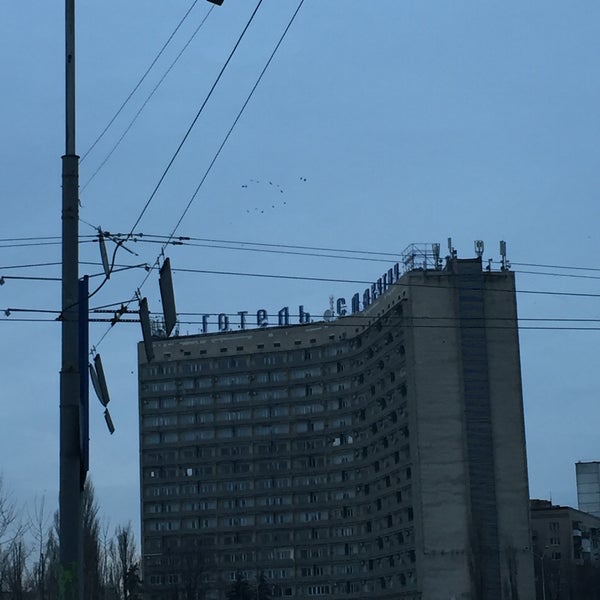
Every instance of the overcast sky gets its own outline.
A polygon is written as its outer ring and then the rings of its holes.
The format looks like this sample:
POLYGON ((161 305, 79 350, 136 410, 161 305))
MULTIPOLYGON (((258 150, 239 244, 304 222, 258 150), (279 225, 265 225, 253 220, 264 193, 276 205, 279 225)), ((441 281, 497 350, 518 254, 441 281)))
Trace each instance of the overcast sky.
MULTIPOLYGON (((473 257, 473 240, 485 240, 484 258, 499 259, 498 241, 504 239, 517 277, 522 369, 531 495, 576 507, 574 462, 599 459, 600 319, 597 257, 599 253, 600 4, 594 0, 572 3, 541 1, 306 0, 264 77, 177 230, 178 236, 399 254, 411 242, 441 242, 451 236, 460 257, 473 257)), ((89 242, 96 226, 112 232, 130 232, 256 6, 255 0, 229 0, 214 8, 168 74, 164 75, 212 7, 206 0, 77 2, 78 152, 81 156, 81 261, 99 263, 98 246, 89 242), (86 154, 145 72, 193 3, 193 9, 125 108, 90 153, 86 154), (105 159, 139 111, 139 115, 109 158, 105 159)), ((61 1, 0 1, 0 205, 0 276, 60 277, 60 246, 46 236, 60 236, 61 160, 64 149, 64 11, 61 1)), ((60 328, 50 313, 20 312, 13 309, 59 310, 60 282, 8 279, 0 289, 1 393, 0 471, 15 501, 24 506, 43 494, 56 507, 58 491, 58 392, 60 360, 60 328)), ((116 255, 118 265, 153 264, 161 249, 148 236, 171 234, 298 4, 298 0, 264 0, 233 58, 135 231, 147 235, 116 255)), ((109 437, 96 398, 91 401, 91 472, 104 516, 113 525, 131 520, 139 528, 136 344, 140 338, 139 324, 119 323, 105 336, 107 323, 92 323, 90 341, 102 355, 112 398, 110 407, 117 431, 109 437)), ((305 308, 318 316, 328 307, 329 294, 348 297, 365 286, 349 283, 174 272, 178 311, 208 313, 305 308)), ((398 258, 361 254, 341 259, 205 247, 195 243, 166 249, 174 268, 373 281, 398 258)), ((94 307, 129 301, 146 276, 141 268, 116 273, 90 303, 94 307)), ((141 289, 154 312, 160 311, 157 274, 152 274, 141 289)), ((99 264, 81 264, 81 274, 99 274, 99 264)), ((181 324, 181 333, 198 333, 198 324, 181 324)))

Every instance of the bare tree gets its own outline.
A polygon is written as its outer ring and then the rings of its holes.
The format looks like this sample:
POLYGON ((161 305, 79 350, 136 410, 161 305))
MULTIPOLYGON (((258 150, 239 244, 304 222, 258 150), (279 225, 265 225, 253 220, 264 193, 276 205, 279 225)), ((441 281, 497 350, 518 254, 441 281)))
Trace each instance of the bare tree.
POLYGON ((9 542, 9 538, 11 533, 11 529, 17 521, 17 512, 14 504, 4 489, 3 477, 0 474, 0 551, 3 545, 9 542))
POLYGON ((10 589, 15 589, 18 595, 23 586, 23 579, 25 571, 25 563, 21 564, 20 558, 22 553, 26 555, 26 550, 23 538, 25 528, 19 519, 19 514, 14 503, 5 488, 2 476, 0 474, 0 592, 5 585, 10 589), (20 577, 16 576, 20 568, 20 577))
POLYGON ((11 600, 23 600, 25 592, 25 587, 26 563, 28 554, 26 545, 22 535, 11 544, 5 565, 6 571, 6 584, 9 592, 11 600))
POLYGON ((116 575, 116 579, 118 583, 119 595, 122 600, 128 600, 131 596, 132 578, 137 572, 138 564, 136 558, 136 544, 131 521, 125 527, 118 526, 115 531, 115 541, 112 547, 112 560, 116 575))
POLYGON ((179 597, 183 600, 204 600, 207 591, 210 584, 210 576, 212 572, 213 564, 202 550, 202 538, 194 537, 189 536, 181 539, 179 545, 174 548, 170 551, 170 557, 179 575, 179 597))
POLYGON ((83 550, 84 575, 83 580, 84 600, 100 600, 102 597, 102 591, 100 573, 100 546, 99 537, 100 535, 99 508, 95 498, 95 491, 93 485, 89 479, 86 479, 82 497, 83 550))
POLYGON ((59 590, 59 584, 60 562, 57 526, 58 528, 58 513, 55 513, 54 527, 49 529, 45 549, 46 564, 44 586, 47 597, 53 599, 58 598, 59 590))
POLYGON ((38 557, 33 567, 32 577, 33 581, 33 586, 40 600, 45 600, 45 590, 46 568, 48 558, 45 552, 46 548, 47 538, 49 534, 48 527, 48 516, 45 510, 45 496, 40 499, 35 498, 33 513, 29 515, 29 526, 35 545, 34 551, 37 551, 38 557))
POLYGON ((253 600, 254 593, 248 581, 243 576, 241 572, 238 572, 236 579, 231 585, 226 595, 227 600, 253 600))
POLYGON ((112 553, 113 541, 110 534, 110 525, 108 521, 104 521, 101 529, 100 550, 101 554, 100 561, 100 572, 103 589, 103 596, 104 600, 114 600, 119 597, 119 582, 116 581, 115 570, 112 560, 112 553))
POLYGON ((257 579, 256 588, 256 600, 271 600, 271 587, 269 584, 263 571, 260 571, 259 575, 257 579))

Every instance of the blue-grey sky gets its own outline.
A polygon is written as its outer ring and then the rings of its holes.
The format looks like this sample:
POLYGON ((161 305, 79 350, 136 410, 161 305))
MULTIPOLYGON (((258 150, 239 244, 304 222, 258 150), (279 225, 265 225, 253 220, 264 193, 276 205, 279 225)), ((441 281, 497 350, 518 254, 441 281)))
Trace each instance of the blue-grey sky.
MULTIPOLYGON (((485 258, 499 259, 498 240, 505 239, 517 278, 522 326, 549 328, 521 330, 521 355, 531 495, 575 506, 574 461, 600 459, 598 332, 573 329, 599 326, 598 297, 563 295, 570 292, 600 294, 597 272, 534 267, 525 264, 595 268, 599 242, 600 5, 592 0, 568 4, 554 0, 497 1, 307 0, 177 233, 200 238, 302 245, 399 253, 411 242, 442 242, 451 235, 460 257, 471 257, 475 238, 486 241, 485 258)), ((61 2, 0 2, 0 205, 0 275, 60 277, 60 266, 7 268, 61 260, 59 245, 23 246, 7 239, 60 235, 61 156, 64 152, 63 6, 61 2)), ((116 150, 81 194, 81 219, 111 232, 129 232, 193 119, 255 6, 254 0, 227 0, 210 15, 116 150)), ((15 311, 5 318, 5 308, 59 309, 60 283, 8 279, 0 289, 1 397, 0 470, 15 500, 22 505, 43 494, 55 507, 58 487, 58 373, 60 366, 60 328, 56 322, 22 322, 15 319, 50 316, 15 311)), ((106 0, 77 3, 78 153, 83 156, 143 74, 193 1, 106 0)), ((136 230, 146 234, 170 234, 296 7, 298 0, 264 0, 240 47, 136 230)), ((99 344, 112 395, 111 410, 117 431, 111 438, 105 428, 100 404, 91 399, 91 473, 105 517, 113 524, 139 519, 136 343, 140 337, 138 324, 118 324, 99 344)), ((174 277, 178 310, 211 313, 304 306, 318 316, 327 307, 329 295, 348 296, 362 287, 353 284, 283 280, 175 272, 174 277)), ((181 246, 168 249, 173 267, 372 281, 389 267, 388 263, 181 246)), ((81 183, 86 184, 212 5, 199 0, 132 100, 81 165, 81 183)), ((130 300, 145 276, 143 270, 116 273, 91 302, 95 306, 130 300)), ((154 263, 160 247, 155 243, 131 242, 137 256, 120 251, 119 264, 154 263)), ((154 311, 160 311, 157 276, 152 275, 142 289, 154 311)), ((98 247, 82 242, 81 261, 98 262, 98 247)), ((103 337, 107 325, 92 323, 91 344, 103 337)), ((81 273, 99 273, 99 266, 82 265, 81 273)), ((181 332, 197 333, 198 325, 182 325, 181 332)), ((95 231, 82 222, 81 235, 88 236, 95 231)))

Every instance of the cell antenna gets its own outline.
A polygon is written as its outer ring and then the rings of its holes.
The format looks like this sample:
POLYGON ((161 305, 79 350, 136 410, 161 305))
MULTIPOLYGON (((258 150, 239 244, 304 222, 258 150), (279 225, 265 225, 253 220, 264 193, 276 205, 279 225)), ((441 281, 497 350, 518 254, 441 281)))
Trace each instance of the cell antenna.
POLYGON ((115 430, 115 428, 112 419, 108 410, 109 409, 105 409, 104 414, 105 421, 110 434, 114 434, 115 430))
POLYGON ((507 259, 506 256, 507 252, 506 245, 506 241, 501 240, 500 243, 501 266, 501 270, 505 271, 510 269, 510 263, 507 259))
POLYGON ((145 349, 147 362, 151 362, 154 358, 154 353, 153 349, 151 328, 149 310, 147 300, 145 297, 139 300, 139 316, 142 329, 143 341, 145 349))
POLYGON ((105 241, 105 236, 103 231, 99 228, 98 230, 99 236, 98 240, 100 249, 101 259, 106 278, 106 279, 110 279, 110 269, 107 251, 105 241))
POLYGON ((94 358, 94 364, 89 363, 89 369, 93 387, 100 402, 105 408, 110 401, 109 394, 102 363, 100 355, 96 354, 94 358))
POLYGON ((478 258, 481 258, 484 252, 484 242, 481 240, 475 240, 474 244, 475 252, 478 258))
POLYGON ((440 244, 438 243, 433 243, 432 246, 432 251, 434 259, 434 267, 437 271, 440 267, 440 244))
POLYGON ((457 256, 457 252, 455 248, 453 247, 452 238, 448 236, 448 249, 450 258, 456 258, 457 256))
POLYGON ((172 275, 170 264, 170 260, 167 256, 159 272, 159 284, 162 303, 165 326, 166 336, 169 337, 176 323, 176 313, 172 275))

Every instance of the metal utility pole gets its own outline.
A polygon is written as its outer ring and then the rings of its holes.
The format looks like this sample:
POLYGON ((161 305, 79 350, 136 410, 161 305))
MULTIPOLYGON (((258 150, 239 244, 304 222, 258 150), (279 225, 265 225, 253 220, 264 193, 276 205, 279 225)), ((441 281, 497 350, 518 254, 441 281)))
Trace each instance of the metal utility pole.
POLYGON ((81 477, 79 339, 78 272, 78 213, 79 159, 75 150, 75 0, 65 0, 66 100, 66 149, 62 161, 62 310, 61 314, 62 342, 62 356, 60 378, 60 456, 59 529, 60 563, 59 600, 81 600, 83 596, 83 543, 81 510, 82 500, 81 477))

